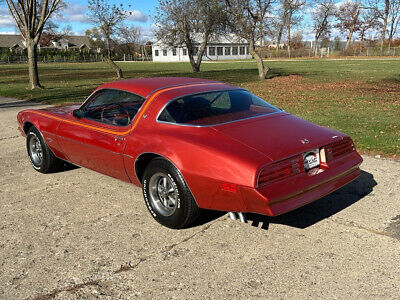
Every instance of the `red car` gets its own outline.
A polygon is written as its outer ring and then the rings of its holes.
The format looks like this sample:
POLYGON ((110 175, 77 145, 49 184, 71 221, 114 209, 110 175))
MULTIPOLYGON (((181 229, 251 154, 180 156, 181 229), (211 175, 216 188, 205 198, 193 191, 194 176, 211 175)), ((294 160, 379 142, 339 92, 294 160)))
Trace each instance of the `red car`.
POLYGON ((145 201, 152 216, 160 223, 171 228, 181 228, 190 225, 196 218, 201 208, 228 211, 232 218, 239 217, 244 222, 246 212, 275 216, 292 210, 318 199, 348 183, 360 175, 359 166, 362 160, 349 136, 339 132, 312 124, 271 105, 244 89, 220 82, 190 78, 144 78, 105 83, 95 90, 81 106, 71 106, 22 111, 18 115, 19 128, 26 139, 29 158, 34 168, 41 173, 53 172, 66 161, 142 187, 145 201))

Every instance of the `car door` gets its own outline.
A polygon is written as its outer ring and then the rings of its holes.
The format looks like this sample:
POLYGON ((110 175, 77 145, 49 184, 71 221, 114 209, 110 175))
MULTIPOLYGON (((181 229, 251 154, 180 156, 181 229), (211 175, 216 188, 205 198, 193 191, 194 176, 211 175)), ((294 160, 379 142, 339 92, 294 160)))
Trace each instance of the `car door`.
POLYGON ((125 170, 123 159, 123 153, 126 143, 126 137, 130 133, 131 123, 135 115, 144 101, 142 97, 125 91, 110 89, 103 89, 94 93, 83 105, 80 109, 82 117, 64 121, 60 125, 57 131, 62 149, 72 163, 79 165, 113 177, 127 181, 130 181, 125 170))

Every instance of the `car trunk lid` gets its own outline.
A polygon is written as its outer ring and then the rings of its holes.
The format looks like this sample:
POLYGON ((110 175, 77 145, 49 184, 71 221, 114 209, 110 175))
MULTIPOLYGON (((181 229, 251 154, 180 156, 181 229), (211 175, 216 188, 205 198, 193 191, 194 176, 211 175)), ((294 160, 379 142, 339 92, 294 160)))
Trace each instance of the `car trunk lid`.
POLYGON ((282 159, 314 149, 318 148, 332 142, 341 140, 342 136, 336 131, 316 125, 285 112, 281 112, 276 114, 215 126, 214 129, 223 134, 264 154, 274 161, 282 159))

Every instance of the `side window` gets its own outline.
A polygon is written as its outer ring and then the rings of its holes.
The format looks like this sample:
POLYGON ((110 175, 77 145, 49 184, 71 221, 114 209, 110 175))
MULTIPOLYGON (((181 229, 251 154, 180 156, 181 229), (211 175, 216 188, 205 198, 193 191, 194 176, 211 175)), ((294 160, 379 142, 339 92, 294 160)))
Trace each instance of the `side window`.
POLYGON ((230 99, 229 94, 228 92, 223 92, 215 95, 215 98, 212 100, 211 105, 211 109, 215 112, 222 112, 227 111, 231 109, 231 103, 230 99))
POLYGON ((128 92, 110 89, 106 89, 97 91, 83 108, 84 113, 83 118, 89 119, 108 124, 119 126, 126 126, 130 124, 139 109, 144 102, 144 98, 128 92))

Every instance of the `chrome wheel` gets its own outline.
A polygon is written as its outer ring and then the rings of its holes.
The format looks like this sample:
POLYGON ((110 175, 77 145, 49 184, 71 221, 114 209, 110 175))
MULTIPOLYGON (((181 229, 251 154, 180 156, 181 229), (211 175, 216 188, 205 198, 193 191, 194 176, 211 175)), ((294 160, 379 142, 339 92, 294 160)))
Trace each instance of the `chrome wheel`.
POLYGON ((32 161, 33 164, 37 166, 40 166, 43 160, 43 152, 42 145, 38 137, 34 134, 32 134, 32 136, 29 141, 30 157, 32 161))
POLYGON ((149 190, 151 205, 159 213, 164 216, 168 216, 172 215, 175 211, 177 206, 179 193, 177 189, 176 185, 169 176, 163 173, 159 172, 152 175, 149 181, 149 190))

